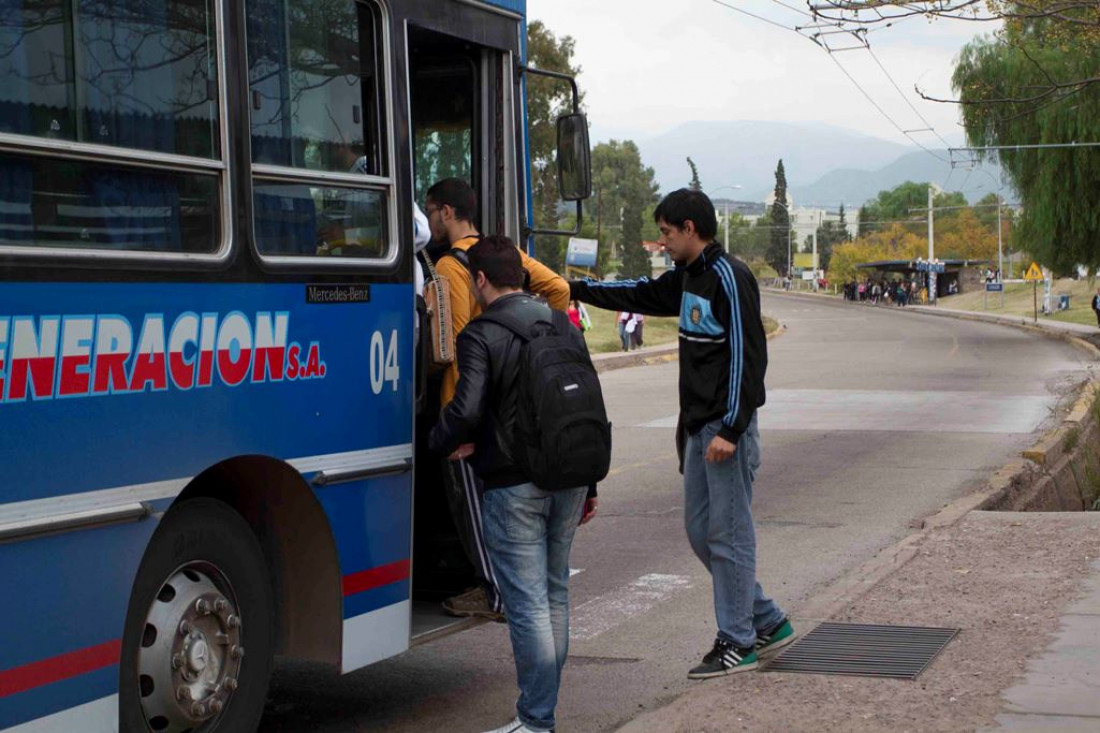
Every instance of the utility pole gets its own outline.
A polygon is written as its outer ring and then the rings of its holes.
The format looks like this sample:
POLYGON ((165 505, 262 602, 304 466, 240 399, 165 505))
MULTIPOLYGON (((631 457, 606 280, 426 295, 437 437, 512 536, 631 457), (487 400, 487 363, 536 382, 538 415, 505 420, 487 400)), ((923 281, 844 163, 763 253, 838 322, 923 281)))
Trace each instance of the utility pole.
POLYGON ((724 243, 726 252, 730 253, 729 223, 729 219, 730 215, 729 210, 729 198, 725 199, 724 214, 724 243))
POLYGON ((928 188, 928 222, 929 268, 928 277, 929 303, 934 305, 936 298, 936 282, 937 276, 933 269, 934 255, 934 193, 931 184, 928 188))
MULTIPOLYGON (((597 200, 596 223, 597 228, 596 237, 598 244, 601 238, 602 224, 602 188, 597 189, 597 200)), ((612 250, 611 256, 613 259, 614 254, 612 250)))
POLYGON ((1002 233, 1002 199, 998 193, 997 208, 998 234, 998 281, 1003 282, 1004 278, 1003 271, 1003 256, 1002 233))
POLYGON ((818 225, 814 227, 813 231, 812 250, 812 261, 811 261, 813 273, 812 290, 816 292, 818 287, 818 230, 821 225, 821 216, 819 212, 818 221, 818 225))

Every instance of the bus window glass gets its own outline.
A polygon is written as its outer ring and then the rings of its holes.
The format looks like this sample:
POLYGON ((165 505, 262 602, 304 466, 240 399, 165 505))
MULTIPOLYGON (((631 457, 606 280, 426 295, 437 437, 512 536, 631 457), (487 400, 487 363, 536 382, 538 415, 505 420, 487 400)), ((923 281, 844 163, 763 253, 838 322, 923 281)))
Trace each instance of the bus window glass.
POLYGON ((303 183, 258 182, 254 186, 254 205, 258 248, 262 254, 272 256, 325 256, 378 258, 386 256, 385 231, 384 193, 376 190, 310 186, 303 183))
POLYGON ((383 175, 379 126, 379 88, 375 13, 370 5, 352 0, 247 0, 248 52, 253 162, 330 172, 383 175))
POLYGON ((425 63, 415 70, 411 92, 412 97, 416 201, 423 201, 429 187, 437 181, 453 177, 473 182, 473 132, 475 121, 475 88, 474 66, 468 59, 462 57, 453 60, 425 63))
POLYGON ((213 0, 4 0, 0 5, 0 118, 0 131, 206 158, 219 158, 218 115, 213 0))
POLYGON ((145 170, 123 170, 114 166, 47 158, 14 156, 0 154, 0 247, 23 246, 209 254, 216 251, 219 243, 220 187, 218 176, 145 170))

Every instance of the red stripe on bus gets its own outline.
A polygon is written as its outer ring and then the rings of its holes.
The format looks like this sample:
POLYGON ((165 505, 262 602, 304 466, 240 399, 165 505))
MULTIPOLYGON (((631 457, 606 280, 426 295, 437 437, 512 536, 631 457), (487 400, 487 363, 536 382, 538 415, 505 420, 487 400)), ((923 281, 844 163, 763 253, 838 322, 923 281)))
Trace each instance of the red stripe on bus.
POLYGON ((410 560, 403 560, 398 562, 378 567, 343 577, 343 596, 349 596, 408 579, 410 575, 410 560))
POLYGON ((17 694, 28 690, 88 673, 119 663, 121 651, 121 640, 116 640, 92 647, 71 652, 18 667, 0 671, 0 698, 17 694))

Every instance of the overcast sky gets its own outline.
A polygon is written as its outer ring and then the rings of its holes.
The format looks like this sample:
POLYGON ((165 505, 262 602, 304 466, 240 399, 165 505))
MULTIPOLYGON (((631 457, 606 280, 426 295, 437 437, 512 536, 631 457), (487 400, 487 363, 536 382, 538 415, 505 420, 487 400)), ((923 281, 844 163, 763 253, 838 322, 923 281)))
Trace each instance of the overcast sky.
MULTIPOLYGON (((573 36, 595 141, 612 137, 640 139, 669 129, 687 120, 762 120, 821 121, 902 143, 910 142, 874 108, 821 48, 795 33, 735 12, 710 0, 667 2, 628 0, 528 0, 528 19, 543 21, 557 36, 573 36)), ((906 96, 899 94, 868 51, 856 50, 832 54, 900 127, 908 131, 926 127, 906 99, 954 146, 963 140, 956 106, 925 101, 916 96, 914 84, 931 95, 951 98, 950 77, 957 52, 977 34, 994 30, 987 24, 913 18, 869 35, 873 52, 906 96)), ((790 27, 812 22, 773 0, 726 0, 739 7, 790 27)), ((924 145, 944 147, 932 133, 913 133, 924 145)), ((783 0, 793 7, 805 8, 805 0, 783 0)))

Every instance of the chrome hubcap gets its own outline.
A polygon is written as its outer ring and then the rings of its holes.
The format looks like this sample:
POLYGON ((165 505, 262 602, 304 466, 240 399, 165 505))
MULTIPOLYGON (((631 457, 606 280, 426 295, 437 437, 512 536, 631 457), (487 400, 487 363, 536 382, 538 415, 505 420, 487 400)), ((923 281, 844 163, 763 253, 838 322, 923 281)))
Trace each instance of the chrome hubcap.
POLYGON ((176 733, 196 729, 215 719, 227 705, 237 687, 244 651, 241 641, 241 620, 230 585, 215 567, 196 563, 179 569, 163 584, 147 614, 138 663, 141 704, 148 727, 155 732, 176 733))

